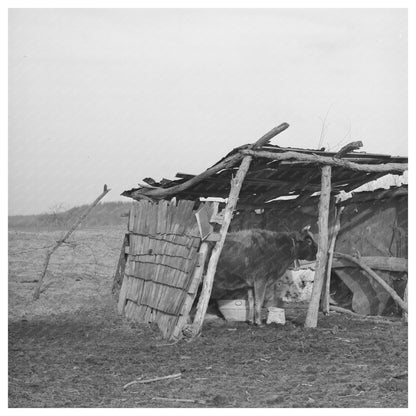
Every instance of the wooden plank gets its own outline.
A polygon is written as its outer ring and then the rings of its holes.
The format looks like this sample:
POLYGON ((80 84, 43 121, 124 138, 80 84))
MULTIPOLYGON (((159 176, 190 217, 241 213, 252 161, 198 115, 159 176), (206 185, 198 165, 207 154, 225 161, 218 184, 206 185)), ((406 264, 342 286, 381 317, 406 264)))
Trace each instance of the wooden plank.
POLYGON ((143 200, 142 202, 137 204, 136 207, 135 214, 134 227, 133 231, 140 233, 143 227, 143 213, 144 207, 143 200))
POLYGON ((151 225, 149 233, 151 235, 155 235, 157 234, 157 230, 158 212, 158 205, 157 203, 153 203, 151 207, 151 225))
POLYGON ((126 298, 127 290, 129 283, 129 278, 126 274, 123 279, 119 295, 118 306, 118 312, 120 316, 124 313, 126 298))
POLYGON ((132 302, 129 300, 127 300, 125 308, 125 317, 129 319, 131 318, 132 314, 132 302))
MULTIPOLYGON (((395 257, 369 256, 363 256, 359 258, 363 263, 373 269, 379 270, 383 270, 395 272, 408 272, 408 259, 395 257)), ((348 267, 356 267, 356 265, 346 259, 341 258, 333 259, 332 268, 334 269, 348 267)))
POLYGON ((366 273, 366 275, 372 278, 381 286, 387 291, 396 303, 406 312, 409 312, 406 304, 388 284, 369 267, 365 264, 359 259, 349 255, 336 252, 338 253, 334 253, 334 256, 344 258, 350 261, 355 263, 363 269, 366 273))
POLYGON ((139 323, 141 322, 140 311, 140 307, 136 302, 135 307, 133 313, 133 317, 132 317, 134 321, 139 323))
POLYGON ((137 280, 137 295, 136 302, 137 304, 141 304, 142 302, 142 298, 144 287, 144 280, 140 278, 136 278, 137 280))
POLYGON ((129 213, 128 230, 129 232, 134 231, 134 227, 135 211, 135 202, 132 203, 129 213))
MULTIPOLYGON (((165 233, 167 234, 171 232, 172 224, 172 218, 174 211, 174 202, 172 201, 168 204, 167 208, 166 217, 166 229, 165 233)), ((166 238, 168 238, 167 236, 166 238)))
POLYGON ((121 247, 120 254, 113 280, 112 291, 112 293, 114 293, 121 288, 122 280, 123 280, 126 266, 127 256, 125 251, 129 244, 129 234, 125 234, 123 240, 122 246, 121 247))
POLYGON ((205 263, 209 250, 209 245, 204 241, 201 245, 198 255, 198 263, 193 271, 187 290, 188 293, 185 295, 185 299, 180 311, 180 316, 177 321, 170 335, 171 337, 176 338, 180 337, 183 327, 187 324, 189 313, 192 307, 199 285, 201 281, 205 263))

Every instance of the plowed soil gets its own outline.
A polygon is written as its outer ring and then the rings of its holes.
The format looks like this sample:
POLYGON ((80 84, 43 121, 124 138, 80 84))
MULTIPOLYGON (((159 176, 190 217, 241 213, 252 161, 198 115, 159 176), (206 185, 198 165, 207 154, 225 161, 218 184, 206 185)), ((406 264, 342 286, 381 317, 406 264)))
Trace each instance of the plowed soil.
POLYGON ((269 325, 259 328, 243 323, 228 323, 218 318, 206 323, 200 336, 190 342, 183 340, 174 344, 161 339, 157 327, 132 323, 116 315, 115 301, 110 292, 113 274, 121 245, 123 229, 77 232, 72 245, 62 248, 60 254, 52 263, 39 301, 31 301, 31 294, 42 266, 45 250, 58 236, 52 233, 41 234, 14 232, 9 233, 9 407, 408 407, 407 356, 407 326, 398 318, 387 323, 375 322, 338 314, 320 315, 317 329, 304 329, 304 309, 287 310, 287 325, 269 325), (124 386, 133 381, 144 381, 171 375, 177 377, 124 386))

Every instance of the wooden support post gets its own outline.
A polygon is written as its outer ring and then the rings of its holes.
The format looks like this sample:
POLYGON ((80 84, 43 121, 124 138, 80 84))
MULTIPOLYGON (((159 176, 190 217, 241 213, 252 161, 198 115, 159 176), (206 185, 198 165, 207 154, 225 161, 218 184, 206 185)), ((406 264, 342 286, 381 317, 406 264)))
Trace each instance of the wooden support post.
POLYGON ((344 207, 337 207, 334 200, 335 214, 331 232, 331 239, 328 254, 328 260, 326 268, 325 289, 323 293, 322 304, 322 309, 324 314, 329 314, 330 287, 331 272, 332 268, 333 256, 336 240, 338 234, 340 230, 340 217, 344 207))
MULTIPOLYGON (((235 177, 231 181, 231 187, 227 203, 224 209, 224 215, 220 232, 220 238, 212 251, 199 300, 191 331, 194 336, 198 334, 201 330, 203 322, 205 316, 212 290, 213 282, 217 266, 219 259, 233 214, 237 204, 240 191, 246 175, 249 169, 252 160, 252 156, 245 156, 240 165, 235 177)), ((269 142, 272 138, 285 130, 289 127, 289 123, 283 123, 265 134, 253 144, 247 148, 254 149, 260 148, 269 142)))
POLYGON ((212 289, 213 282, 217 266, 227 233, 235 208, 237 204, 238 198, 244 179, 252 161, 252 157, 250 156, 243 159, 235 177, 231 181, 231 188, 227 204, 224 210, 224 217, 220 232, 220 239, 216 244, 211 254, 203 284, 193 324, 193 334, 195 335, 200 332, 206 312, 212 289))
POLYGON ((325 273, 327 260, 328 246, 328 225, 329 207, 331 187, 331 166, 322 166, 321 183, 321 192, 319 206, 318 228, 319 232, 318 246, 317 261, 314 281, 311 298, 309 304, 305 323, 305 327, 314 328, 317 326, 319 306, 325 273))
POLYGON ((368 266, 359 259, 355 257, 346 254, 335 252, 334 256, 344 258, 358 265, 364 270, 366 275, 372 278, 384 288, 390 295, 393 299, 400 307, 402 309, 406 312, 408 312, 407 304, 403 301, 393 288, 392 288, 377 274, 368 266))

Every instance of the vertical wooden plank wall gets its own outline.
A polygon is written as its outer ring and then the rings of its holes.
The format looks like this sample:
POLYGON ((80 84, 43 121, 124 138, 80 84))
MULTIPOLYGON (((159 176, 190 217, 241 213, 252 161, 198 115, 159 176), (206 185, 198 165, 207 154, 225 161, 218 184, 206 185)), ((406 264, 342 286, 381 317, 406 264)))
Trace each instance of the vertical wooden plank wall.
POLYGON ((195 202, 191 201, 180 200, 176 203, 162 200, 157 203, 151 203, 147 201, 141 201, 134 204, 131 210, 129 220, 129 252, 122 285, 120 291, 118 306, 118 312, 135 321, 145 323, 156 322, 165 338, 180 335, 180 329, 185 324, 202 275, 203 265, 208 249, 206 243, 202 245, 199 251, 200 237, 196 220, 193 210, 195 202))

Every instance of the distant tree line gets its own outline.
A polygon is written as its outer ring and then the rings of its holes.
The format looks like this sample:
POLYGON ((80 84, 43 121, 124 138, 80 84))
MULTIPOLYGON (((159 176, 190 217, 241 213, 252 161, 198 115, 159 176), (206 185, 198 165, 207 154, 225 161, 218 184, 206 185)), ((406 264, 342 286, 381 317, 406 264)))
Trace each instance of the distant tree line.
MULTIPOLYGON (((51 208, 48 212, 36 215, 25 215, 9 216, 8 221, 9 229, 18 229, 23 230, 27 229, 34 230, 45 230, 64 229, 70 227, 89 205, 84 205, 76 207, 63 211, 62 205, 58 205, 51 208)), ((128 220, 127 216, 132 202, 104 202, 97 205, 87 218, 81 225, 80 228, 96 228, 106 226, 119 226, 126 225, 128 220)))

